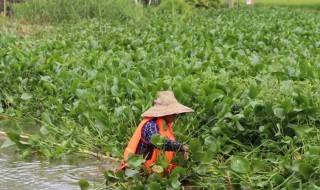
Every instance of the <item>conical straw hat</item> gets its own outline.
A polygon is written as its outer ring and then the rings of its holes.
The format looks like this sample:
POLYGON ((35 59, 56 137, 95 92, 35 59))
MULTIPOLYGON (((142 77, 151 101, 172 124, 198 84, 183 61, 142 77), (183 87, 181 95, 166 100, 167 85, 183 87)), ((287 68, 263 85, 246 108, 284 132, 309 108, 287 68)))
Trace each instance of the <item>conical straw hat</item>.
POLYGON ((168 115, 178 114, 190 112, 194 112, 194 110, 190 108, 179 103, 176 99, 172 91, 159 91, 158 94, 157 98, 154 102, 154 106, 153 106, 146 111, 142 114, 142 117, 160 117, 168 115))

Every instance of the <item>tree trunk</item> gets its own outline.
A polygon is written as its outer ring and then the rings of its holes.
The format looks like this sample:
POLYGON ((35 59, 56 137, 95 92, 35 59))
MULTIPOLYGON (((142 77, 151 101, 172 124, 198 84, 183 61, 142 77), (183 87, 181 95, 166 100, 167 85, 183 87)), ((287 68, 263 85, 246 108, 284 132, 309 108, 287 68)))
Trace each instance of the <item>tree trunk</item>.
POLYGON ((234 6, 234 0, 228 0, 228 8, 233 8, 234 6))
POLYGON ((13 8, 14 0, 10 0, 10 7, 9 11, 9 15, 12 19, 13 13, 13 8))

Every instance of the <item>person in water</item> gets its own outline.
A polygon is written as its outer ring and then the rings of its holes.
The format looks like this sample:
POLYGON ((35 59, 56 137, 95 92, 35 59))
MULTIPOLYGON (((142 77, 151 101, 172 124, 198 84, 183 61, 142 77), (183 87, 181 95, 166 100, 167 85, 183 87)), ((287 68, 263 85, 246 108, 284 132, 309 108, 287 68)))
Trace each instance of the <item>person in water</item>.
POLYGON ((186 159, 188 156, 187 152, 188 146, 180 143, 175 140, 174 133, 172 129, 172 124, 175 120, 176 116, 183 113, 194 112, 194 110, 190 108, 179 103, 176 99, 172 91, 159 91, 157 97, 158 98, 154 101, 154 105, 142 114, 143 119, 137 128, 135 132, 131 138, 124 152, 124 159, 121 166, 115 172, 121 171, 123 169, 130 167, 126 162, 131 154, 142 155, 146 160, 144 163, 148 172, 151 173, 151 167, 156 161, 159 156, 164 154, 169 164, 167 168, 169 172, 175 167, 175 164, 171 163, 171 161, 177 152, 181 152, 186 159), (151 137, 156 134, 164 137, 164 146, 161 148, 158 147, 151 142, 151 137), (166 129, 164 123, 165 121, 166 129))

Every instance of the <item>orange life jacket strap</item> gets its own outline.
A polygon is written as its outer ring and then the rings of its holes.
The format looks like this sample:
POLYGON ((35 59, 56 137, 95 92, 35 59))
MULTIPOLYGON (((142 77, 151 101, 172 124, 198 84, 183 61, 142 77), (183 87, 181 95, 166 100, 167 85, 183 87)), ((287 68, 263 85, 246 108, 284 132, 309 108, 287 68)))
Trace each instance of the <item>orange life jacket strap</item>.
POLYGON ((124 160, 127 160, 130 154, 135 154, 136 150, 138 146, 139 141, 140 143, 142 129, 145 124, 146 123, 152 119, 154 118, 150 117, 148 118, 144 118, 139 125, 131 138, 127 146, 127 147, 124 152, 124 160))

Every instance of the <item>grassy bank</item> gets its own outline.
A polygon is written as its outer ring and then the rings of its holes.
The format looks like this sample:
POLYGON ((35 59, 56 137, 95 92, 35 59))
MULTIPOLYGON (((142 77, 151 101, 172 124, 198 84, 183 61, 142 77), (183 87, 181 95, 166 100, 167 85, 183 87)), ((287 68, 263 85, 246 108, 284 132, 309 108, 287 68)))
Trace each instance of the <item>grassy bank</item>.
POLYGON ((95 0, 78 1, 74 0, 67 1, 63 0, 49 1, 51 0, 29 0, 24 3, 16 4, 14 8, 15 17, 25 20, 32 23, 44 24, 49 23, 60 23, 66 21, 76 21, 81 19, 100 18, 105 18, 109 20, 126 20, 130 19, 135 20, 139 20, 143 15, 143 7, 139 4, 135 4, 134 1, 116 0, 107 0, 103 1, 95 0))
POLYGON ((318 4, 320 3, 319 0, 254 0, 254 3, 269 4, 277 4, 294 5, 311 4, 318 4))
POLYGON ((254 2, 256 6, 279 6, 294 7, 307 8, 320 9, 320 1, 318 0, 255 0, 254 2))
MULTIPOLYGON (((319 9, 320 7, 320 1, 316 0, 254 0, 254 6, 263 7, 273 7, 278 6, 285 7, 300 8, 304 8, 319 9)), ((234 0, 235 5, 238 6, 236 5, 246 6, 246 0, 234 0)), ((222 1, 226 4, 227 4, 228 1, 222 1)))

